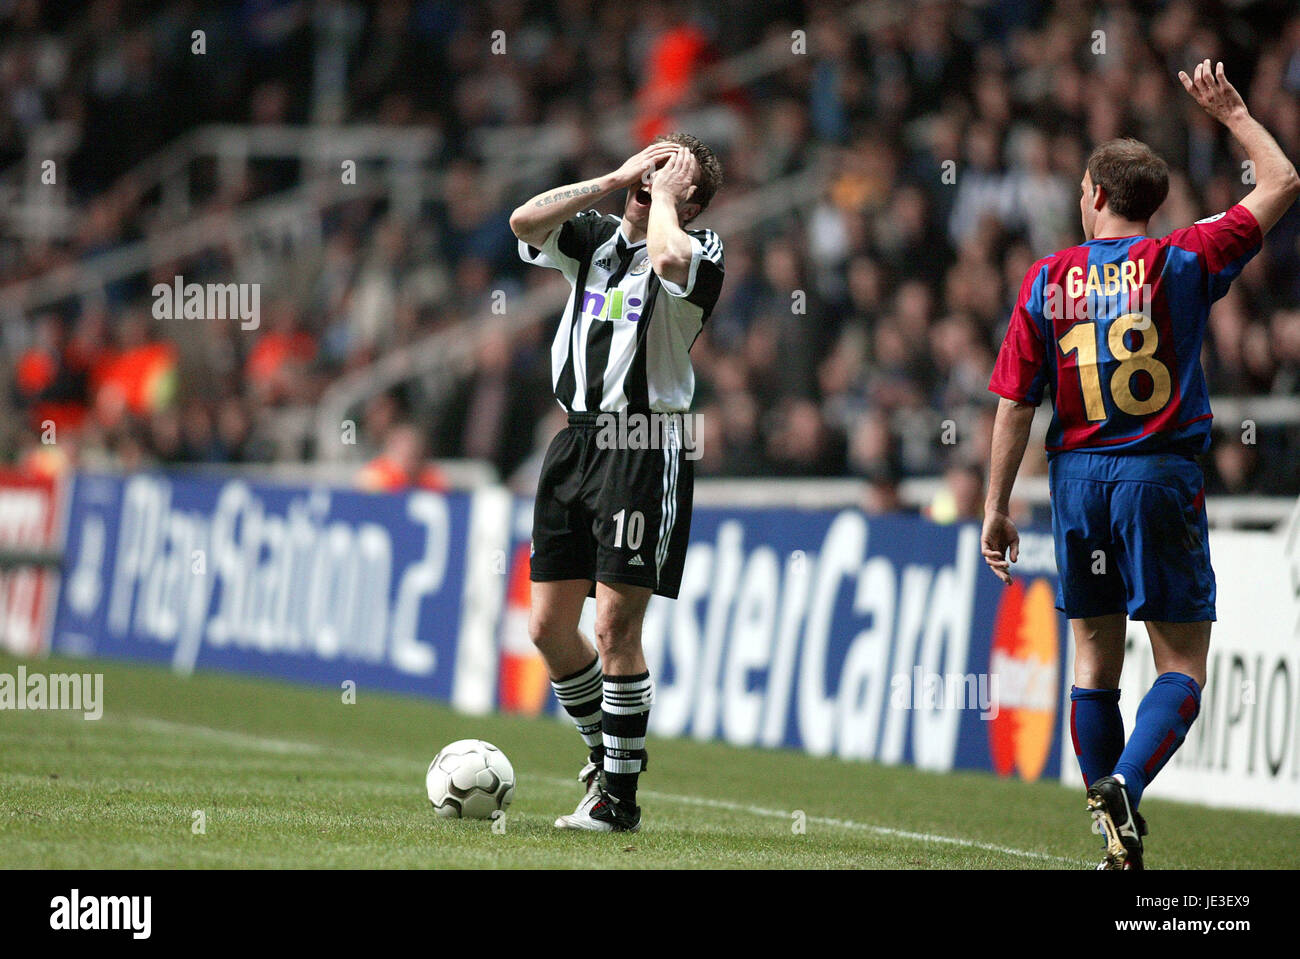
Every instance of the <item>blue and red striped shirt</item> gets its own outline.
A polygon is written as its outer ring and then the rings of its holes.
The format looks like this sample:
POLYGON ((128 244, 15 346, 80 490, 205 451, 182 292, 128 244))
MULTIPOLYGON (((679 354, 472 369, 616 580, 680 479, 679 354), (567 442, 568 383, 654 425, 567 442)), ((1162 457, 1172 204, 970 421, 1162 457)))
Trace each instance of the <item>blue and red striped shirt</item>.
POLYGON ((1055 411, 1045 444, 1049 454, 1077 450, 1130 453, 1159 451, 1198 454, 1208 447, 1212 414, 1200 357, 1210 306, 1220 298, 1263 242, 1259 224, 1241 204, 1160 239, 1141 236, 1095 239, 1034 262, 1023 282, 988 388, 1007 399, 1038 405, 1046 385, 1051 387, 1055 411))

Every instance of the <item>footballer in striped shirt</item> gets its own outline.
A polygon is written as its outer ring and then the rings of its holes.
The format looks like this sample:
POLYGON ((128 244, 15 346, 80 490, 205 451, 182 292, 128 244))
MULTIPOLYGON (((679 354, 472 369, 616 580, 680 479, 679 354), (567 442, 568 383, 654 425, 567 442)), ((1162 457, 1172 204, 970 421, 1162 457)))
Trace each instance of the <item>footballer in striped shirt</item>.
POLYGON ((510 220, 523 261, 559 271, 572 287, 552 344, 552 384, 556 401, 568 412, 568 426, 550 443, 539 479, 533 522, 531 635, 547 665, 557 699, 573 719, 589 753, 579 777, 587 790, 575 813, 558 818, 556 827, 597 831, 637 831, 641 822, 636 796, 639 775, 646 767, 645 741, 654 690, 641 646, 642 621, 651 595, 678 596, 690 527, 695 432, 689 414, 695 383, 689 352, 718 300, 723 278, 723 244, 715 232, 690 226, 721 188, 722 167, 711 149, 689 133, 663 135, 606 176, 548 191, 517 207, 510 220), (595 646, 578 631, 580 615, 588 595, 596 599, 595 646), (622 217, 598 213, 590 204, 625 189, 622 217))

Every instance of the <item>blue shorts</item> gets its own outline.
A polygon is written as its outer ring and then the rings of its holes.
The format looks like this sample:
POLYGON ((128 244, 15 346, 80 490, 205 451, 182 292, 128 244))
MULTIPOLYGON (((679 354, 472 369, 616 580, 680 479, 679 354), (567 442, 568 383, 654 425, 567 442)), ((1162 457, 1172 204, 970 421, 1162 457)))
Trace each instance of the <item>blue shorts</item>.
POLYGON ((1126 612, 1131 619, 1170 622, 1214 621, 1216 590, 1210 559, 1202 473, 1194 459, 1176 454, 1154 453, 1130 455, 1068 452, 1052 456, 1049 466, 1053 534, 1059 577, 1057 607, 1072 619, 1126 612))

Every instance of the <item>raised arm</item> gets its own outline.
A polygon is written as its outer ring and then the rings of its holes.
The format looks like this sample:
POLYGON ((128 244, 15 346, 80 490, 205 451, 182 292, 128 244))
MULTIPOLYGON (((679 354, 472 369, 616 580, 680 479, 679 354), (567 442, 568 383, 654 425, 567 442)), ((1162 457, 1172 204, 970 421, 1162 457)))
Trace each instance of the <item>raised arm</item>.
POLYGON ((1187 91, 1210 116, 1224 124, 1242 146, 1255 168, 1255 187, 1241 202, 1255 217, 1263 233, 1267 233, 1300 195, 1300 179, 1294 166, 1267 130, 1251 116, 1241 96, 1226 78, 1222 61, 1213 70, 1208 59, 1196 65, 1192 78, 1180 70, 1179 78, 1187 91))
POLYGON ((680 287, 688 284, 692 253, 691 239, 680 223, 679 206, 685 203, 696 190, 695 181, 699 172, 698 163, 688 149, 674 146, 673 151, 661 170, 657 172, 651 185, 652 202, 647 226, 647 253, 655 273, 680 287))
POLYGON ((672 143, 659 142, 652 144, 628 159, 616 171, 594 179, 567 185, 544 192, 528 200, 513 211, 510 218, 510 226, 516 237, 531 246, 540 248, 552 232, 567 220, 610 193, 631 186, 668 157, 674 148, 672 143))

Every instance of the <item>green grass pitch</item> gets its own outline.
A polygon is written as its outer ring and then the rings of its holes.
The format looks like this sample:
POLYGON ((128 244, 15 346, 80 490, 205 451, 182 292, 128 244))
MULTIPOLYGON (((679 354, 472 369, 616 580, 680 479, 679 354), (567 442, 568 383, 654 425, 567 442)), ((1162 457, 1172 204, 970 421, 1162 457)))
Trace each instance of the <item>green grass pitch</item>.
MULTIPOLYGON (((584 755, 573 729, 553 719, 464 716, 431 702, 359 688, 356 704, 343 704, 340 690, 209 673, 184 679, 152 666, 55 658, 29 667, 51 672, 103 672, 105 711, 97 722, 72 712, 0 711, 0 868, 916 868, 1089 869, 1099 858, 1100 840, 1089 833, 1082 795, 1050 782, 1030 784, 977 773, 946 774, 683 740, 651 740, 651 766, 642 783, 643 828, 636 835, 576 834, 554 830, 553 818, 572 809, 582 793, 575 777, 584 755), (459 738, 484 738, 503 748, 518 772, 516 795, 500 833, 487 822, 436 819, 424 794, 425 768, 440 746, 459 738), (204 833, 192 831, 198 809, 204 813, 204 833)), ((1220 810, 1150 799, 1143 807, 1153 829, 1147 845, 1148 868, 1293 868, 1300 859, 1300 817, 1220 810)), ((14 673, 19 661, 0 655, 0 672, 14 673)))

